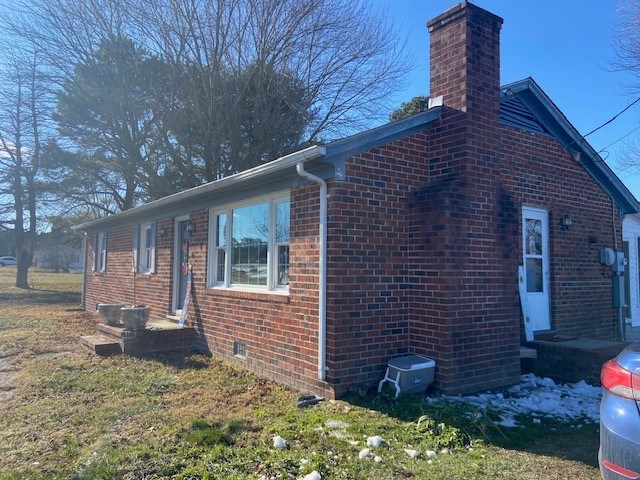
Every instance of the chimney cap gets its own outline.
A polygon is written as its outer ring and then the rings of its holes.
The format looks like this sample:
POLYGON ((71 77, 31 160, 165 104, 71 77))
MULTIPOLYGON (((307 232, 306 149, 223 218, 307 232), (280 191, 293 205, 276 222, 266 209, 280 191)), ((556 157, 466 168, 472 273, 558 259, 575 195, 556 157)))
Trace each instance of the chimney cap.
POLYGON ((428 31, 432 32, 464 16, 474 17, 488 21, 492 21, 496 23, 498 28, 502 27, 503 22, 502 18, 465 0, 447 10, 427 23, 428 31))

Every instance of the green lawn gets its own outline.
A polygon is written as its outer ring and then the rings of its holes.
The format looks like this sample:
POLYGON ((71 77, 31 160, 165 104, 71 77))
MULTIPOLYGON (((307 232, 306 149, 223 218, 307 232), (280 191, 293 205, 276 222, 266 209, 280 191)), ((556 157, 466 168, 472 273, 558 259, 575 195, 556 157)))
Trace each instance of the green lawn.
POLYGON ((469 422, 470 406, 430 406, 417 397, 404 398, 397 402, 358 396, 301 410, 294 407, 299 394, 209 356, 172 354, 136 359, 120 356, 100 359, 78 345, 78 336, 94 332, 95 316, 78 311, 80 276, 76 274, 52 274, 34 271, 30 277, 35 289, 29 292, 12 288, 14 269, 0 268, 0 479, 45 478, 105 479, 112 478, 137 479, 171 478, 194 479, 300 478, 315 469, 326 479, 494 479, 599 479, 596 460, 598 439, 595 425, 579 429, 546 420, 525 429, 496 429, 489 420, 469 422), (380 435, 386 443, 372 450, 382 461, 357 458, 368 436, 380 435), (285 450, 273 450, 271 437, 281 435, 289 444, 285 450), (450 450, 428 460, 426 450, 450 450), (420 451, 418 459, 406 455, 405 447, 420 451), (331 421, 345 422, 341 429, 331 421))

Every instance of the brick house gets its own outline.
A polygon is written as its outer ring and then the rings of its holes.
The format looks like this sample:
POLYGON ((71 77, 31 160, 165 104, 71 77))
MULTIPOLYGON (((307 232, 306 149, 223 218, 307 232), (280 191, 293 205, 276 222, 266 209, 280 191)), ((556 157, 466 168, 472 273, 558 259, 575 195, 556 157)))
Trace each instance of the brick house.
POLYGON ((611 304, 611 272, 599 263, 599 248, 613 246, 623 215, 639 212, 639 203, 531 78, 500 87, 500 18, 465 1, 429 22, 432 109, 403 120, 323 145, 313 146, 244 172, 176 194, 118 214, 77 226, 87 234, 84 303, 89 311, 102 302, 145 303, 154 317, 179 314, 185 293, 184 264, 193 265, 193 320, 198 348, 297 388, 331 397, 341 396, 353 385, 366 386, 379 382, 388 359, 413 352, 436 359, 436 387, 451 394, 515 383, 519 378, 522 322, 517 278, 519 265, 524 265, 534 330, 611 339, 616 333, 616 313, 611 304))

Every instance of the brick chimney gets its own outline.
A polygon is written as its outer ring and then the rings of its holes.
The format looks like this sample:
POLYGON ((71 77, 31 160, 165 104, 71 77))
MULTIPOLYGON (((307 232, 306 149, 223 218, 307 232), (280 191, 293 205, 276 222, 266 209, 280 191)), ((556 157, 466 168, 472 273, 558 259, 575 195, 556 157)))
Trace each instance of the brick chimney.
POLYGON ((444 96, 444 106, 497 119, 499 112, 500 84, 500 30, 503 22, 501 18, 468 2, 463 1, 427 23, 430 34, 430 67, 431 97, 444 96))

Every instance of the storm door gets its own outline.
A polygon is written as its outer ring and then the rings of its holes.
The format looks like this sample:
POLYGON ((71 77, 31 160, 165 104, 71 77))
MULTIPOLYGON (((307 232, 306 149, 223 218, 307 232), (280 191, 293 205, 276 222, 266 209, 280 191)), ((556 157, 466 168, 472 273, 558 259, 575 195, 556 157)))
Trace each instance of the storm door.
POLYGON ((530 310, 531 319, 534 331, 547 330, 551 329, 550 314, 550 285, 548 216, 547 210, 523 207, 523 219, 522 223, 523 233, 523 262, 525 273, 526 288, 530 310))
POLYGON ((189 259, 190 237, 190 233, 188 228, 189 224, 189 216, 175 218, 175 225, 174 260, 173 305, 174 313, 180 314, 183 306, 187 287, 187 282, 189 259))

